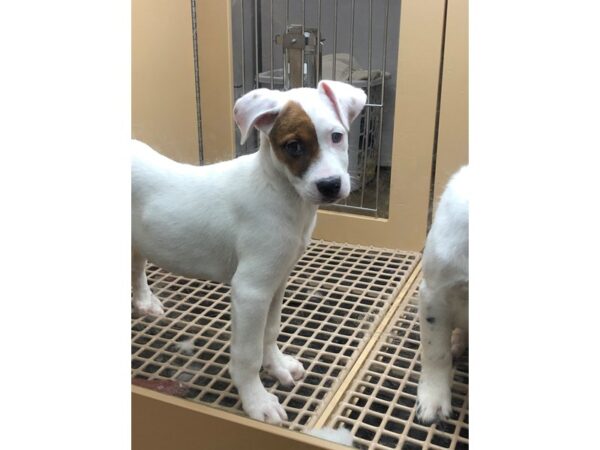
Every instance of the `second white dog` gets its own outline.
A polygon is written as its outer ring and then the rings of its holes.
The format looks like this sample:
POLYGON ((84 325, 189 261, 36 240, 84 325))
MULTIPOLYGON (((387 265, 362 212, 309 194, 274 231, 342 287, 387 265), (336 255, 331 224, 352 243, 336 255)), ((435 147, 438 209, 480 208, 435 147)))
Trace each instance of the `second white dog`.
POLYGON ((423 422, 428 423, 447 418, 451 412, 451 386, 452 356, 459 357, 466 347, 468 340, 468 300, 469 272, 468 268, 469 220, 469 171, 466 165, 451 178, 440 200, 436 215, 427 238, 422 260, 423 278, 420 287, 420 297, 419 310, 421 341, 421 374, 418 389, 418 415, 423 422))
POLYGON ((260 89, 249 92, 235 103, 234 116, 244 142, 254 126, 261 131, 259 152, 221 163, 199 167, 175 163, 139 142, 133 142, 132 179, 132 280, 134 310, 139 314, 163 314, 161 303, 150 291, 144 269, 147 259, 170 272, 193 278, 203 278, 232 284, 232 332, 230 374, 241 398, 244 410, 250 417, 277 424, 288 418, 276 397, 265 390, 259 378, 260 365, 283 384, 291 384, 305 373, 302 364, 279 350, 276 342, 280 325, 281 304, 288 275, 308 244, 315 225, 318 204, 337 201, 350 193, 347 150, 349 126, 365 105, 366 96, 362 90, 340 82, 322 80, 316 89, 302 88, 283 92, 260 89))

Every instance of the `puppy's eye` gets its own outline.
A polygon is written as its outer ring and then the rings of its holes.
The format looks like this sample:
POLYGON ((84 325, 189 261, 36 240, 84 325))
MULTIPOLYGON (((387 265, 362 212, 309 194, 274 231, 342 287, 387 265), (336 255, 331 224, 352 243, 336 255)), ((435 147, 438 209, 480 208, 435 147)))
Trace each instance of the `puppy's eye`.
POLYGON ((343 137, 342 133, 337 132, 333 132, 331 136, 333 144, 334 143, 339 143, 342 139, 343 137))
POLYGON ((289 155, 293 157, 297 157, 301 156, 304 152, 304 147, 299 141, 293 140, 286 143, 284 148, 289 155))

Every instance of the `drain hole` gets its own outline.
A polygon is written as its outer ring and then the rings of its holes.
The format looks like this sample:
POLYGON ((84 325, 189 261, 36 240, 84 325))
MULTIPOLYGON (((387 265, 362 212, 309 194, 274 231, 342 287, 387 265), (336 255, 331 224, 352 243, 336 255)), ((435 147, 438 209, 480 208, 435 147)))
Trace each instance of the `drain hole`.
POLYGON ((294 398, 288 402, 288 406, 292 407, 293 408, 300 409, 306 404, 306 400, 297 398, 296 397, 294 398))
POLYGON ((314 371, 320 374, 323 374, 327 372, 327 367, 318 364, 313 367, 313 369, 314 371))
POLYGON ((359 411, 352 409, 348 408, 344 410, 343 415, 345 417, 355 420, 360 416, 360 411, 359 411))
POLYGON ((411 442, 405 442, 402 447, 402 450, 420 450, 423 448, 419 445, 411 442))
POLYGON ((382 419, 380 417, 368 414, 369 415, 366 415, 363 421, 367 424, 376 427, 378 427, 382 421, 382 419))
POLYGON ((154 352, 151 350, 144 350, 144 351, 140 353, 140 358, 149 359, 153 357, 154 356, 154 352))
POLYGON ((217 374, 221 371, 221 367, 220 367, 216 365, 211 365, 207 367, 206 372, 207 373, 212 375, 216 375, 217 374))
POLYGON ((314 391, 314 389, 305 386, 301 386, 297 391, 297 394, 301 396, 308 397, 310 397, 314 391))
POLYGON ((393 401, 394 397, 395 396, 391 393, 386 392, 386 391, 381 390, 377 392, 376 397, 381 400, 388 402, 388 403, 393 401))
POLYGON ((384 404, 377 402, 373 402, 371 405, 370 409, 373 411, 381 413, 386 413, 388 409, 388 406, 384 404))
POLYGON ((178 381, 186 382, 192 379, 193 376, 194 375, 188 372, 182 372, 176 377, 178 381))
POLYGON ((212 389, 220 391, 224 391, 228 388, 229 384, 229 383, 222 381, 218 381, 214 383, 213 382, 212 389))
POLYGON ((211 380, 212 379, 201 375, 199 376, 198 376, 194 382, 195 385, 202 386, 206 386, 211 380))
POLYGON ((398 418, 404 420, 408 420, 410 416, 410 411, 400 408, 394 408, 391 415, 396 418, 398 418))
POLYGON ((144 362, 145 361, 135 359, 133 360, 132 361, 132 368, 135 369, 139 368, 144 362))
POLYGON ((386 434, 382 434, 378 442, 382 445, 392 448, 396 448, 399 441, 399 439, 395 437, 386 434))
POLYGON ((449 448, 451 444, 451 439, 448 438, 440 435, 435 434, 432 439, 431 442, 432 444, 440 446, 447 448, 449 448))
POLYGON ((155 364, 147 364, 143 369, 144 372, 150 373, 154 373, 161 367, 155 364))
POLYGON ((408 436, 423 441, 425 440, 427 436, 427 432, 421 429, 413 427, 411 427, 408 433, 408 436))
POLYGON ((201 398, 202 401, 209 403, 213 403, 218 397, 219 396, 215 394, 210 392, 206 392, 201 398))
POLYGON ((168 377, 169 378, 175 375, 176 371, 175 369, 167 368, 165 368, 158 374, 164 377, 168 377))
POLYGON ((385 429, 392 432, 399 434, 401 434, 403 431, 405 427, 403 424, 393 421, 388 421, 385 426, 385 429))
POLYGON ((376 433, 372 431, 362 427, 361 427, 357 430, 356 435, 356 437, 369 441, 372 441, 376 433))

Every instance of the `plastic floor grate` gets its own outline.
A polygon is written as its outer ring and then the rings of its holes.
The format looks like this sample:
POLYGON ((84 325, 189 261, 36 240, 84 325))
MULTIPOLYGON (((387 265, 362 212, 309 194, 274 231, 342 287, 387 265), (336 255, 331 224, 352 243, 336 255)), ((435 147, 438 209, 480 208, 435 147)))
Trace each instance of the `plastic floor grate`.
POLYGON ((335 427, 343 426, 351 430, 355 440, 355 447, 365 449, 400 449, 407 450, 430 449, 448 449, 463 450, 468 449, 468 354, 463 355, 456 363, 453 372, 452 399, 453 412, 449 420, 429 426, 420 425, 415 418, 416 396, 420 370, 420 365, 417 280, 381 336, 329 419, 328 424, 335 427))
MULTIPOLYGON (((419 253, 313 241, 295 268, 288 281, 282 309, 282 322, 279 342, 284 353, 295 355, 303 364, 306 371, 305 378, 292 387, 282 387, 277 381, 263 376, 263 381, 268 390, 278 396, 289 417, 288 427, 295 430, 310 428, 341 382, 420 259, 419 253)), ((153 292, 161 299, 166 314, 159 318, 144 317, 132 319, 132 378, 140 380, 172 380, 184 387, 182 396, 190 400, 241 413, 241 405, 228 373, 230 326, 230 286, 208 281, 183 278, 149 265, 146 272, 153 292)))

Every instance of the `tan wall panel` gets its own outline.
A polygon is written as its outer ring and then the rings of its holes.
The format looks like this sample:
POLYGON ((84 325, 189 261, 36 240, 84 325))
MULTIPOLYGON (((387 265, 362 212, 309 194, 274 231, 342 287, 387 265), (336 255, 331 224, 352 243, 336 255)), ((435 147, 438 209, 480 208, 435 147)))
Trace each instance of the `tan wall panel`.
POLYGON ((233 85, 231 19, 231 2, 227 0, 201 0, 197 4, 198 57, 202 119, 202 132, 204 159, 207 164, 233 158, 235 154, 235 126, 233 116, 233 85))
POLYGON ((393 228, 388 219, 380 219, 357 215, 323 210, 318 211, 317 225, 313 234, 313 238, 318 239, 322 239, 337 242, 376 246, 386 248, 405 249, 399 246, 398 237, 394 235, 393 228))
POLYGON ((397 225, 394 230, 398 237, 399 248, 414 250, 422 249, 426 237, 430 187, 430 179, 435 130, 435 124, 442 38, 444 1, 429 1, 412 1, 404 8, 406 2, 403 2, 400 36, 396 106, 394 121, 394 142, 391 183, 390 218, 397 225))
POLYGON ((199 149, 197 131, 196 102, 191 11, 190 2, 181 0, 132 0, 132 133, 133 137, 144 141, 160 152, 178 161, 197 164, 199 160, 199 149))
POLYGON ((253 420, 214 408, 163 394, 139 387, 132 386, 132 450, 231 450, 235 449, 278 450, 347 450, 347 447, 297 432, 253 420))
POLYGON ((435 184, 434 193, 434 206, 436 206, 439 198, 450 176, 460 167, 468 162, 468 0, 450 0, 448 4, 442 94, 440 109, 440 115, 435 184))

